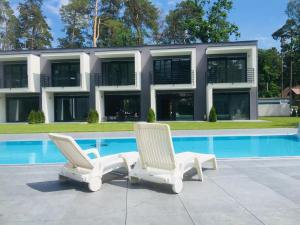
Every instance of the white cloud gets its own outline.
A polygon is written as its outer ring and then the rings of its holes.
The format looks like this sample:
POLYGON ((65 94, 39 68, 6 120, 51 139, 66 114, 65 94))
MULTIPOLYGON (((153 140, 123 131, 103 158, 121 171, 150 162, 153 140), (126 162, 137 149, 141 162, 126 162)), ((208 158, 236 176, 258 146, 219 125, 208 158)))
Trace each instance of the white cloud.
POLYGON ((60 7, 64 5, 67 5, 69 2, 69 0, 58 0, 59 4, 60 7))
POLYGON ((179 1, 180 0, 168 0, 168 4, 170 7, 174 7, 179 1))
POLYGON ((59 15, 59 11, 62 6, 65 5, 69 3, 69 0, 54 0, 52 1, 48 1, 45 5, 46 10, 50 10, 48 11, 52 13, 52 14, 59 15))

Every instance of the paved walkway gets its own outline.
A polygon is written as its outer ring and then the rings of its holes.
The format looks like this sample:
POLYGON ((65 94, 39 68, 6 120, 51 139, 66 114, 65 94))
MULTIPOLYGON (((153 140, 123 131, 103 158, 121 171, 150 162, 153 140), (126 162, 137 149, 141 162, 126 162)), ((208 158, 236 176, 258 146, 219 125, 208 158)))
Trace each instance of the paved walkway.
POLYGON ((0 225, 39 225, 43 224, 50 225, 83 225, 100 224, 107 225, 114 224, 119 225, 123 224, 132 225, 196 225, 299 225, 300 217, 300 159, 279 159, 275 160, 227 160, 219 161, 219 171, 204 170, 205 179, 202 183, 188 177, 185 178, 183 193, 176 195, 172 194, 168 186, 143 183, 133 186, 128 183, 127 178, 120 174, 110 174, 105 177, 105 182, 101 190, 95 193, 86 192, 85 186, 75 182, 61 183, 57 182, 57 176, 60 166, 0 166, 0 225))
MULTIPOLYGON (((172 135, 177 136, 199 136, 220 135, 251 135, 282 134, 289 134, 296 133, 298 129, 292 128, 273 128, 271 129, 241 129, 207 130, 180 130, 172 131, 172 135)), ((87 132, 83 133, 77 132, 79 133, 64 133, 71 136, 77 139, 86 139, 107 138, 130 137, 134 137, 134 132, 87 132)), ((0 134, 0 141, 13 140, 37 140, 48 139, 47 133, 39 133, 37 134, 0 134)))

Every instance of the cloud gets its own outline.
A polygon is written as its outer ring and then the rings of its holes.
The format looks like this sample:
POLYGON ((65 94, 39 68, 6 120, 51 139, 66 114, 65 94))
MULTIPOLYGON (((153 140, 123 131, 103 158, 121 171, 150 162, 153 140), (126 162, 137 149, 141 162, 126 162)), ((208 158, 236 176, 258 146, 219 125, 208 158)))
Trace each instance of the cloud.
POLYGON ((59 11, 62 6, 68 4, 69 2, 69 0, 56 0, 52 1, 48 1, 45 5, 46 10, 53 14, 58 15, 59 15, 59 11))
POLYGON ((178 0, 168 0, 168 6, 173 7, 180 1, 178 0))

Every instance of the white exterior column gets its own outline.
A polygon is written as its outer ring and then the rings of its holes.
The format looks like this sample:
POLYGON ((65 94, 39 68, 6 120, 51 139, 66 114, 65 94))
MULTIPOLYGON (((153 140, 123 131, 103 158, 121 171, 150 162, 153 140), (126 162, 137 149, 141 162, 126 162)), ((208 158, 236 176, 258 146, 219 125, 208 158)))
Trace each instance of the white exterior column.
POLYGON ((39 92, 40 90, 40 57, 30 54, 27 58, 27 64, 28 84, 28 89, 31 91, 35 92, 39 92))
POLYGON ((80 67, 81 81, 81 85, 84 90, 89 90, 90 88, 90 59, 89 55, 85 53, 81 53, 80 56, 80 67))
POLYGON ((45 115, 45 123, 49 123, 54 122, 54 97, 53 93, 49 92, 46 92, 44 89, 42 92, 42 109, 45 115))
POLYGON ((5 94, 0 94, 0 123, 5 123, 6 121, 6 101, 5 94))
POLYGON ((104 96, 104 92, 96 89, 95 96, 95 102, 96 100, 95 105, 96 111, 98 112, 99 116, 99 122, 101 122, 105 120, 105 113, 104 96))
POLYGON ((206 95, 206 106, 207 106, 206 111, 206 115, 207 121, 209 117, 209 113, 213 105, 213 90, 212 86, 208 84, 207 86, 206 95))
POLYGON ((135 51, 134 55, 135 61, 134 63, 135 67, 136 82, 135 85, 140 91, 141 88, 141 70, 142 72, 141 65, 141 55, 139 51, 135 51))
POLYGON ((150 99, 151 97, 150 102, 150 106, 153 110, 156 116, 157 107, 156 106, 156 91, 151 85, 151 88, 150 99))

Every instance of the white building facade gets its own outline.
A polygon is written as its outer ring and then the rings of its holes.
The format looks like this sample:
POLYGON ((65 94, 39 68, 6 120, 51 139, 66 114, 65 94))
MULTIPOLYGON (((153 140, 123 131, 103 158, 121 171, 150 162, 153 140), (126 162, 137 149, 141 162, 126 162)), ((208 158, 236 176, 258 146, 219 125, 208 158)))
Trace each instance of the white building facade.
POLYGON ((53 49, 30 51, 0 52, 0 123, 13 122, 26 122, 30 110, 42 110, 45 115, 46 123, 59 122, 85 122, 89 110, 98 110, 100 121, 145 121, 150 107, 154 110, 159 121, 170 121, 207 120, 210 109, 214 105, 219 120, 244 120, 257 118, 257 41, 251 41, 211 44, 171 45, 115 48, 59 49, 53 49))

